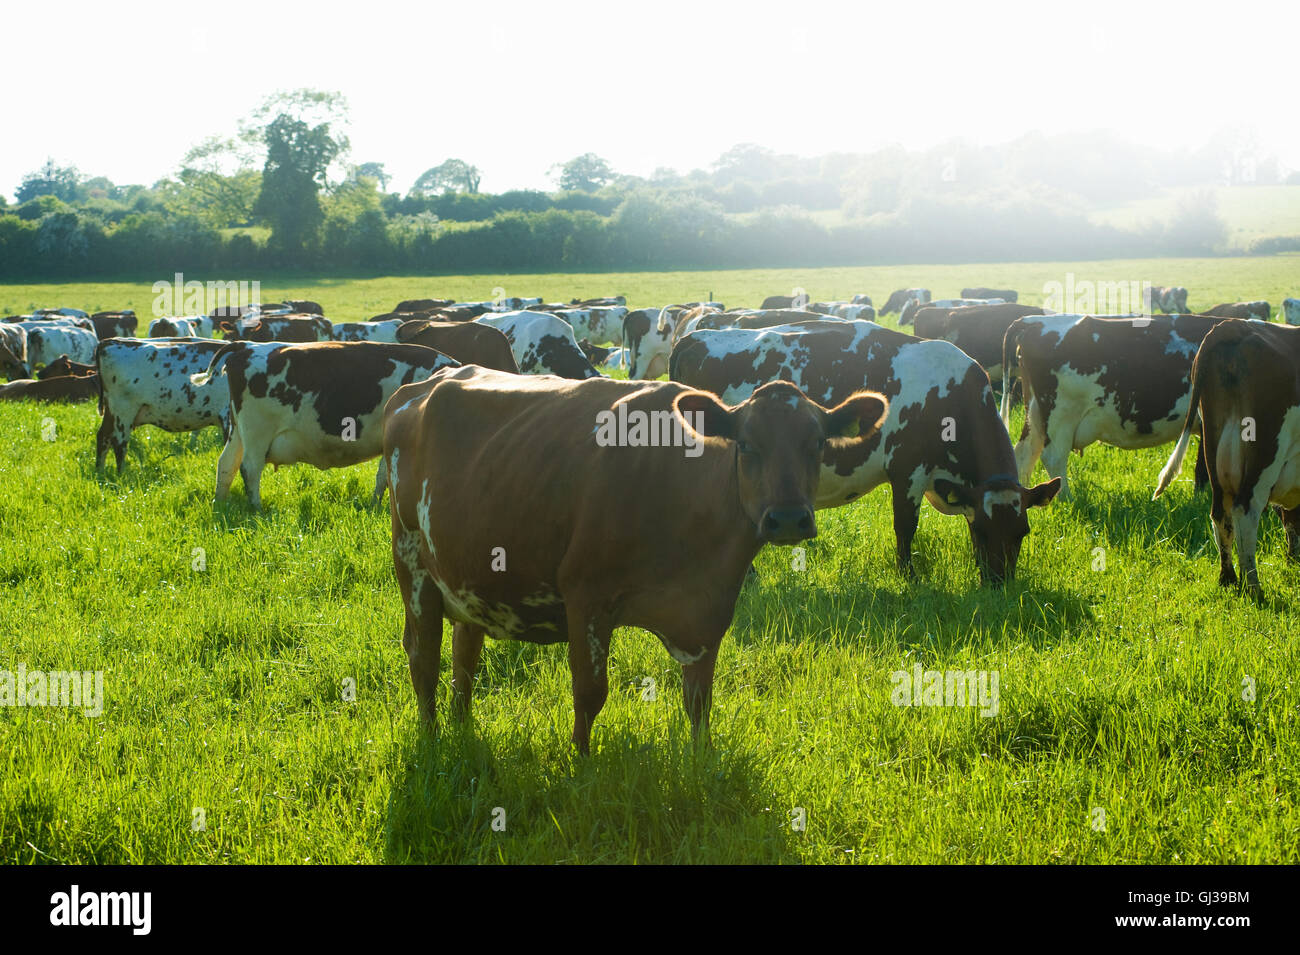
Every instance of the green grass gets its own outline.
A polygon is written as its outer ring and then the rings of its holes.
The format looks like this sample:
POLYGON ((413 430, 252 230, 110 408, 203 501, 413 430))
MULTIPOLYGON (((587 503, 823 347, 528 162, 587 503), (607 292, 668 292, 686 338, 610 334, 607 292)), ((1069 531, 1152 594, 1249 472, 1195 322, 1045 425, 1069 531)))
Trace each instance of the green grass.
MULTIPOLYGON (((98 719, 62 709, 0 708, 0 862, 1262 862, 1300 859, 1297 659, 1300 569, 1287 563, 1279 522, 1266 518, 1258 560, 1270 603, 1261 607, 1219 588, 1205 496, 1192 495, 1190 472, 1156 503, 1149 493, 1169 448, 1130 453, 1096 446, 1070 461, 1075 500, 1034 511, 1017 581, 1002 592, 979 589, 964 522, 925 508, 917 541, 918 579, 908 583, 895 570, 888 490, 818 516, 821 535, 807 547, 807 571, 793 570, 790 549, 765 549, 722 648, 715 687, 712 749, 695 752, 680 704, 680 671, 652 635, 620 629, 611 646, 610 699, 596 724, 590 759, 572 753, 569 676, 564 648, 488 641, 470 725, 447 725, 436 741, 420 733, 400 639, 401 601, 392 575, 387 510, 368 505, 374 464, 322 473, 300 465, 265 474, 263 515, 250 514, 239 485, 224 506, 210 502, 219 440, 141 429, 133 436, 126 475, 93 472, 94 408, 0 404, 8 452, 0 461, 0 669, 104 670, 106 709, 98 719), (888 674, 918 662, 928 669, 998 670, 1001 711, 992 719, 965 708, 896 708, 888 674), (793 808, 806 810, 807 831, 790 829, 793 808), (193 809, 206 811, 206 830, 192 832, 193 809), (194 547, 205 549, 206 570, 192 570, 194 547), (644 678, 657 682, 656 700, 642 700, 644 678), (1242 699, 1243 678, 1254 679, 1255 700, 1242 699), (58 427, 51 442, 41 437, 45 417, 58 427), (504 809, 505 831, 493 830, 494 808, 504 809)), ((637 305, 705 293, 744 302, 792 284, 876 293, 917 280, 944 294, 966 280, 1030 288, 1059 265, 886 270, 507 278, 507 290, 552 295, 627 291, 637 305)), ((310 293, 347 318, 417 293, 470 294, 484 278, 287 283, 273 294, 310 293)), ((1281 285, 1295 259, 1238 261, 1244 288, 1281 285)), ((82 305, 118 289, 67 287, 40 300, 82 305)), ((1161 274, 1191 287, 1202 265, 1173 262, 1161 274)), ((7 287, 0 301, 35 294, 7 287)))
MULTIPOLYGON (((1076 283, 1149 281, 1156 285, 1187 286, 1191 307, 1207 307, 1225 301, 1267 299, 1277 311, 1283 298, 1300 295, 1300 254, 1227 258, 1180 258, 960 265, 926 265, 643 272, 460 275, 359 278, 306 278, 273 274, 237 276, 184 273, 187 281, 259 280, 263 302, 299 297, 318 301, 332 320, 357 321, 391 310, 400 300, 421 297, 447 297, 476 301, 493 299, 496 287, 511 296, 541 296, 549 301, 624 293, 632 308, 713 297, 729 305, 758 305, 767 294, 789 294, 798 286, 817 300, 846 299, 855 293, 868 292, 879 307, 894 289, 919 285, 930 288, 937 297, 956 297, 964 286, 1012 287, 1021 291, 1020 302, 1042 305, 1046 282, 1065 283, 1067 273, 1074 273, 1076 283)), ((169 264, 135 281, 0 285, 0 315, 28 312, 37 307, 67 305, 93 311, 133 307, 143 320, 153 315, 154 281, 173 281, 174 268, 169 264)))

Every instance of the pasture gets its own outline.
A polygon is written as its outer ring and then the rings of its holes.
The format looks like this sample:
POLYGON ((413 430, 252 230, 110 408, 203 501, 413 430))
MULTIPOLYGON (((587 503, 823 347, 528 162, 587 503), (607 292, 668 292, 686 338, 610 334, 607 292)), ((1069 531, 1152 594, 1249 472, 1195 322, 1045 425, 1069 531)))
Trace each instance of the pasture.
MULTIPOLYGON (((1192 493, 1191 467, 1162 499, 1149 499, 1170 447, 1130 453, 1096 445, 1070 461, 1074 499, 1034 510, 1016 580, 1001 591, 979 589, 965 522, 925 507, 916 541, 916 580, 895 571, 889 490, 818 515, 819 534, 799 567, 790 548, 763 550, 719 656, 713 699, 713 747, 692 749, 677 666, 650 633, 617 630, 610 651, 610 695, 584 760, 568 744, 573 708, 564 648, 487 641, 470 724, 443 723, 437 740, 420 732, 401 637, 402 605, 392 571, 388 509, 369 504, 375 462, 325 473, 299 465, 264 475, 264 513, 251 513, 239 482, 224 505, 211 502, 219 434, 171 435, 149 427, 133 433, 126 474, 94 472, 95 407, 0 404, 0 428, 9 444, 0 464, 0 669, 104 671, 105 710, 95 718, 74 709, 0 707, 0 861, 7 863, 743 862, 1290 863, 1300 860, 1300 690, 1296 688, 1300 568, 1287 563, 1280 521, 1263 522, 1258 563, 1269 601, 1262 607, 1219 587, 1206 495, 1192 493), (893 705, 890 674, 922 669, 998 672, 998 715, 963 707, 893 705)), ((878 307, 893 288, 922 284, 945 296, 968 284, 1015 287, 1034 305, 1046 281, 1143 281, 1187 286, 1191 305, 1300 294, 1300 257, 710 272, 264 281, 261 298, 312 297, 336 320, 364 319, 412 296, 490 298, 493 290, 550 298, 625 293, 631 308, 712 295, 731 306, 805 287, 816 300, 869 291, 878 307)), ((46 305, 150 310, 150 282, 0 286, 0 314, 46 305)), ((450 640, 445 640, 440 714, 447 714, 450 640)))

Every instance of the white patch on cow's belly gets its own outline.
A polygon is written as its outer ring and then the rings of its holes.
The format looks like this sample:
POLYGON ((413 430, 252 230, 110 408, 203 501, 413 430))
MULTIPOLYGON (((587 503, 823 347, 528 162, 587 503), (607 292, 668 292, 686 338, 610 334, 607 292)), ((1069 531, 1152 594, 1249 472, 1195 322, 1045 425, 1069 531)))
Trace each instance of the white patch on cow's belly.
POLYGON ((481 626, 494 636, 503 637, 517 637, 525 631, 524 623, 513 608, 506 604, 486 601, 466 588, 454 590, 438 577, 433 580, 441 592, 444 600, 444 615, 454 621, 481 626))
POLYGON ((690 665, 700 660, 707 653, 708 647, 702 648, 697 654, 691 654, 684 651, 673 646, 667 641, 663 635, 656 632, 655 635, 661 642, 672 658, 682 666, 690 665))
POLYGON ((1187 407, 1188 397, 1185 393, 1173 407, 1168 417, 1152 422, 1151 433, 1139 433, 1136 423, 1122 418, 1113 395, 1108 395, 1097 379, 1108 372, 1104 366, 1097 374, 1082 375, 1067 364, 1058 369, 1056 399, 1047 428, 1049 436, 1059 435, 1059 429, 1070 420, 1074 421, 1072 450, 1081 450, 1096 441, 1124 449, 1136 449, 1159 446, 1175 440, 1181 431, 1187 407))

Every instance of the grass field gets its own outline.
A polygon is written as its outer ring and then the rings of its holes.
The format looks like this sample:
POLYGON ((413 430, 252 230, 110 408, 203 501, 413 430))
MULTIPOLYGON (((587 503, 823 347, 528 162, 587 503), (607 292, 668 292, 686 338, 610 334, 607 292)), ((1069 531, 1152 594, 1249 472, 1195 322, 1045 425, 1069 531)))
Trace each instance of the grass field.
MULTIPOLYGON (((679 669, 649 633, 620 629, 611 645, 609 701, 595 726, 591 758, 576 758, 568 742, 573 714, 564 649, 488 641, 470 725, 446 725, 436 741, 420 733, 400 638, 402 604, 392 575, 387 510, 369 505, 374 464, 322 473, 300 465, 265 474, 263 515, 249 512, 240 484, 223 506, 211 502, 219 438, 136 431, 125 476, 93 471, 95 408, 0 404, 0 425, 11 449, 0 461, 0 669, 104 671, 105 711, 0 707, 0 862, 1300 862, 1300 691, 1296 690, 1300 569, 1287 563, 1280 523, 1265 519, 1258 558, 1266 606, 1219 589, 1206 497, 1192 494, 1190 471, 1158 502, 1149 493, 1169 448, 1127 453, 1097 446, 1070 461, 1074 498, 1034 512, 1017 580, 1003 592, 979 589, 964 522, 925 508, 917 541, 918 579, 906 582, 894 569, 889 490, 817 516, 821 535, 807 546, 807 570, 795 570, 790 549, 765 549, 721 650, 714 693, 712 749, 695 752, 680 702, 679 669), (891 672, 923 668, 998 671, 1000 712, 990 719, 969 708, 893 706, 891 672)), ((713 295, 739 305, 800 285, 819 298, 923 283, 943 295, 970 283, 1034 290, 1072 270, 1078 277, 1146 278, 1189 286, 1193 303, 1296 294, 1300 259, 1262 259, 687 273, 268 282, 263 297, 311 296, 337 318, 364 317, 417 294, 489 298, 493 287, 549 297, 625 292, 634 306, 713 295)), ((0 286, 0 312, 43 304, 150 309, 146 281, 137 285, 0 286)))

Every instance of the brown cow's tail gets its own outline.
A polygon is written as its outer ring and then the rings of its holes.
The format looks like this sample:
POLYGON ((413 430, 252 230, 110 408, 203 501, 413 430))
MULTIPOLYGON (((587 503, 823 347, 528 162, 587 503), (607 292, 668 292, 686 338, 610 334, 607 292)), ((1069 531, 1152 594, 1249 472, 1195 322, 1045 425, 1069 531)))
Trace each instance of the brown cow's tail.
MULTIPOLYGON (((1226 321, 1214 326, 1202 342, 1194 359, 1190 378, 1191 382, 1188 407, 1183 428, 1174 450, 1160 474, 1152 499, 1158 498, 1168 487, 1181 470, 1199 414, 1199 408, 1204 357, 1219 345, 1231 344, 1252 332, 1246 322, 1226 321)), ((1204 434, 1202 434, 1202 450, 1204 443, 1204 434)))
POLYGON ((206 386, 212 378, 223 373, 226 360, 237 349, 242 347, 243 343, 237 341, 224 344, 214 355, 207 370, 190 376, 191 382, 198 387, 206 386))
MULTIPOLYGON (((1004 334, 1002 357, 1002 395, 1000 412, 1004 425, 1010 431, 1011 396, 1014 372, 1018 366, 1018 351, 1020 335, 1025 326, 1020 319, 1015 319, 1004 334)), ((1022 387, 1028 403, 1028 390, 1022 387)))

